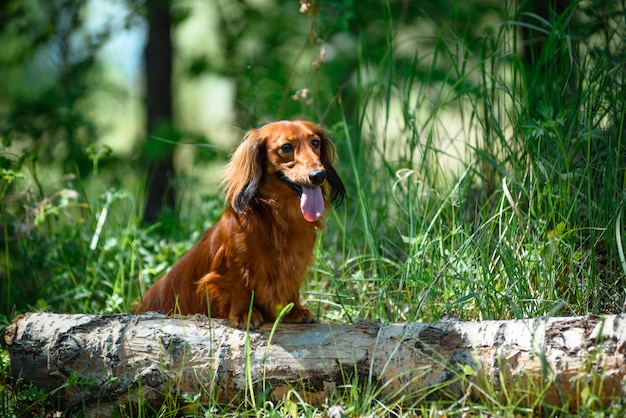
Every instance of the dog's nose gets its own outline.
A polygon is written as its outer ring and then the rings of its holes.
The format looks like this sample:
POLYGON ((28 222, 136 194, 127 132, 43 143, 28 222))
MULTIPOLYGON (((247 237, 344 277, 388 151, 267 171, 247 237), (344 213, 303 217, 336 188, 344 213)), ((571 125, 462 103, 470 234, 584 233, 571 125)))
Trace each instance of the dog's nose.
POLYGON ((326 177, 326 172, 322 170, 315 170, 310 172, 309 173, 309 179, 313 185, 320 185, 325 181, 326 177))

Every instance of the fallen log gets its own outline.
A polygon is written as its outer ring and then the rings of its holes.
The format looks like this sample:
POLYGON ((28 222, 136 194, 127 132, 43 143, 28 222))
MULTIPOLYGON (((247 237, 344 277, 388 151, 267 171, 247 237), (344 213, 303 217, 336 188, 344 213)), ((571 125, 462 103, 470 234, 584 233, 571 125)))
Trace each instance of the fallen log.
POLYGON ((274 330, 267 324, 257 331, 247 332, 231 328, 224 321, 198 316, 178 318, 152 313, 137 315, 63 315, 48 313, 31 313, 16 318, 5 332, 5 344, 10 353, 12 378, 50 390, 63 386, 59 392, 61 405, 66 408, 137 402, 138 398, 160 402, 166 394, 200 394, 202 398, 228 400, 245 396, 252 398, 270 393, 277 398, 293 389, 310 402, 319 403, 339 392, 344 385, 368 384, 381 399, 403 398, 417 403, 428 397, 455 399, 467 396, 488 398, 504 392, 508 400, 533 407, 551 405, 575 410, 592 398, 606 404, 622 396, 626 374, 626 316, 537 318, 524 320, 385 324, 362 322, 355 325, 309 325, 281 324, 274 330), (83 384, 66 384, 71 378, 83 384))

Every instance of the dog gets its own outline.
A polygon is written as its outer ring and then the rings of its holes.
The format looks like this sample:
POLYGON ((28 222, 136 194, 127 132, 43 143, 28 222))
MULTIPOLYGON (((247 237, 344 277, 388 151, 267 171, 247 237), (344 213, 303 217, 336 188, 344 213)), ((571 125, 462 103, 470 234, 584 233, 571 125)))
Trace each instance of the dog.
POLYGON ((336 151, 327 133, 311 121, 296 120, 274 122, 249 131, 232 156, 223 176, 222 184, 228 205, 222 216, 176 264, 146 292, 137 311, 158 311, 168 314, 177 313, 183 315, 201 313, 217 318, 228 318, 232 327, 256 329, 264 322, 275 320, 283 308, 293 302, 293 307, 282 320, 293 323, 315 323, 315 316, 299 302, 299 290, 312 261, 317 229, 323 227, 322 216, 325 209, 329 209, 332 203, 340 204, 345 196, 345 188, 333 165, 336 151))

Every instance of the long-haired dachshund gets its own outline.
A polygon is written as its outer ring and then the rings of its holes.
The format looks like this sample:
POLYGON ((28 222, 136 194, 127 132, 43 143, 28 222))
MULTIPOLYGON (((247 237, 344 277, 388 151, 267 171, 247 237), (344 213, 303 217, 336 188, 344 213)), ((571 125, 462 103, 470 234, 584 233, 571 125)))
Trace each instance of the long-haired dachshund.
POLYGON ((287 322, 308 323, 315 322, 314 315, 299 303, 299 290, 312 259, 316 236, 316 228, 322 228, 322 214, 332 201, 340 203, 345 195, 344 185, 332 165, 336 151, 327 134, 319 127, 309 121, 280 121, 249 131, 233 155, 222 182, 229 205, 219 221, 204 233, 200 240, 159 280, 147 291, 138 310, 185 314, 204 313, 213 317, 228 318, 232 327, 256 328, 264 321, 273 321, 284 307, 290 303, 295 304, 283 320, 287 322))

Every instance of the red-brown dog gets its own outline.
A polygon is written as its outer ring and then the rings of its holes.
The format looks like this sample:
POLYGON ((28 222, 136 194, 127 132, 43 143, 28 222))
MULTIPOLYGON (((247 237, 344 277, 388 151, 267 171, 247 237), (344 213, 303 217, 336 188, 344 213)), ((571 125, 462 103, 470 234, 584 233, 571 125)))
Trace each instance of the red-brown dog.
POLYGON ((224 175, 223 184, 229 206, 216 224, 206 231, 198 243, 175 264, 170 271, 149 289, 138 310, 186 314, 201 313, 220 318, 228 318, 232 326, 257 328, 263 321, 273 321, 284 306, 290 303, 295 304, 284 320, 288 322, 308 323, 315 322, 314 315, 299 303, 299 290, 311 262, 316 238, 316 227, 321 228, 323 211, 333 201, 341 202, 345 195, 344 186, 333 166, 335 150, 326 133, 313 123, 305 121, 280 121, 249 131, 233 155, 224 175))

